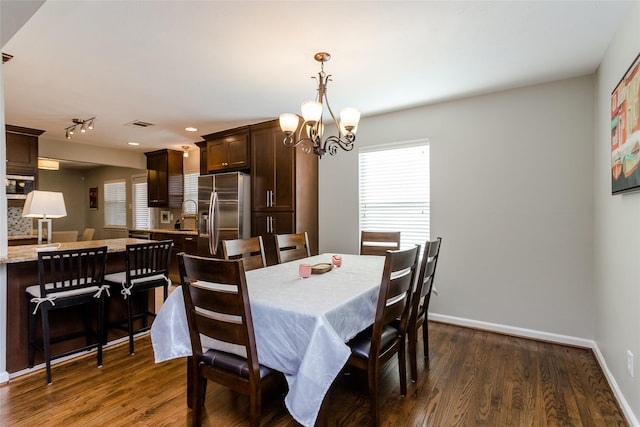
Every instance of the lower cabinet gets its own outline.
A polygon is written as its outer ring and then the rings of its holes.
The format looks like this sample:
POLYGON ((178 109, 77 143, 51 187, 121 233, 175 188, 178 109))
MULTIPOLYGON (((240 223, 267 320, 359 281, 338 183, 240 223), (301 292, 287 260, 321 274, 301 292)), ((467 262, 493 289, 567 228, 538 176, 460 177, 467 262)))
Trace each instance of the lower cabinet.
POLYGON ((172 240, 174 244, 171 255, 169 270, 169 275, 173 286, 179 285, 180 281, 177 254, 181 252, 192 254, 197 254, 197 235, 188 235, 172 233, 163 233, 153 232, 150 237, 151 240, 172 240))
POLYGON ((295 216, 294 212, 287 212, 254 212, 252 215, 252 225, 253 235, 259 235, 263 237, 263 242, 265 250, 265 254, 267 265, 272 265, 277 264, 277 258, 275 242, 275 234, 288 234, 296 232, 295 216))

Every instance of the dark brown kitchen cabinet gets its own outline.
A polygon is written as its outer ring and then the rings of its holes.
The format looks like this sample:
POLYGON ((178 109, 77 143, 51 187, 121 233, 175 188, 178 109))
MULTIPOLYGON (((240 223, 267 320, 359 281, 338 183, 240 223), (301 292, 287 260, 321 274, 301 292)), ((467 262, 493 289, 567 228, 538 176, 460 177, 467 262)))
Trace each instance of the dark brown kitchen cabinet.
POLYGON ((172 240, 174 244, 171 253, 170 265, 169 270, 169 275, 174 285, 180 284, 179 277, 178 260, 177 256, 181 251, 190 254, 197 254, 197 235, 189 235, 170 233, 153 232, 150 236, 150 240, 172 240))
POLYGON ((316 155, 303 153, 300 147, 290 148, 283 145, 284 135, 279 126, 279 121, 275 120, 258 125, 251 125, 250 130, 251 139, 252 213, 252 235, 262 235, 265 242, 265 251, 269 254, 274 234, 301 233, 306 231, 309 237, 312 254, 318 254, 318 159, 316 155))
POLYGON ((278 126, 251 130, 251 147, 254 154, 251 169, 253 177, 252 184, 252 206, 254 211, 295 211, 295 149, 287 147, 282 143, 284 135, 278 126))
POLYGON ((277 212, 253 212, 252 217, 252 235, 259 235, 263 237, 263 243, 265 251, 265 256, 267 265, 272 265, 277 263, 277 257, 275 239, 275 234, 288 234, 296 232, 295 214, 293 211, 283 212, 277 212))
POLYGON ((249 132, 246 130, 241 132, 229 135, 217 137, 213 139, 209 139, 215 134, 204 136, 206 143, 206 155, 207 173, 212 173, 224 171, 230 171, 246 169, 249 167, 249 132))
POLYGON ((295 216, 293 211, 287 212, 254 212, 252 216, 252 230, 254 235, 279 234, 285 234, 294 233, 296 229, 295 224, 295 216))
POLYGON ((179 151, 165 149, 152 152, 145 153, 147 160, 147 176, 148 206, 151 207, 181 208, 183 200, 183 153, 179 151))
POLYGON ((38 137, 45 131, 9 125, 6 125, 6 173, 20 175, 35 175, 37 171, 38 145, 38 137))

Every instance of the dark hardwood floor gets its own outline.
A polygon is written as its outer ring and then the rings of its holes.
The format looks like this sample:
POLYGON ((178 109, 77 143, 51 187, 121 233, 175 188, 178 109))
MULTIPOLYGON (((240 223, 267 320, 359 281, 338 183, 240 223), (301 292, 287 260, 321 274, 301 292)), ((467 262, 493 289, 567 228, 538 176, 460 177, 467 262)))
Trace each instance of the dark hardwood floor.
MULTIPOLYGON (((414 384, 409 382, 408 396, 399 397, 397 362, 388 363, 382 373, 380 397, 382 426, 627 426, 626 422, 600 369, 591 350, 562 346, 444 324, 430 322, 430 360, 426 366, 419 351, 419 381, 414 384)), ((191 421, 191 411, 186 408, 185 358, 154 365, 149 336, 137 338, 135 355, 129 356, 126 343, 105 349, 103 368, 96 368, 94 354, 53 366, 53 384, 46 386, 44 370, 14 379, 0 388, 0 426, 188 426, 191 421)), ((328 413, 329 425, 348 426, 369 425, 366 378, 357 373, 339 376, 332 389, 328 413)), ((248 424, 247 399, 219 386, 209 383, 202 426, 239 426, 248 424)), ((287 412, 280 397, 276 396, 263 405, 263 426, 293 427, 298 425, 287 412)))

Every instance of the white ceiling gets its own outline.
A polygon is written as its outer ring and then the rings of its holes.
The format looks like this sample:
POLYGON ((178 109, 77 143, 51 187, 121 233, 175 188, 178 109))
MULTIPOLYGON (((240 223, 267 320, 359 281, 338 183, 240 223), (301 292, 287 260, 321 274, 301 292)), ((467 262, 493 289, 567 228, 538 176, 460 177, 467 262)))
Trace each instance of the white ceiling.
MULTIPOLYGON (((100 145, 140 151, 179 147, 201 140, 200 135, 278 117, 280 112, 298 112, 301 101, 315 97, 316 83, 310 77, 320 70, 313 53, 325 50, 333 55, 324 70, 334 76, 327 93, 334 111, 347 106, 359 107, 364 117, 391 110, 592 73, 597 68, 630 2, 600 1, 247 1, 72 1, 47 0, 1 49, 15 58, 3 65, 6 123, 47 131, 40 138, 65 141, 65 128, 76 118, 96 117, 95 131, 76 136, 66 143, 100 145), (154 123, 153 127, 141 128, 128 124, 136 120, 154 123), (186 125, 198 127, 198 133, 185 132, 186 125), (138 148, 128 147, 128 140, 141 143, 138 148)), ((6 28, 11 17, 3 7, 2 26, 6 28)))

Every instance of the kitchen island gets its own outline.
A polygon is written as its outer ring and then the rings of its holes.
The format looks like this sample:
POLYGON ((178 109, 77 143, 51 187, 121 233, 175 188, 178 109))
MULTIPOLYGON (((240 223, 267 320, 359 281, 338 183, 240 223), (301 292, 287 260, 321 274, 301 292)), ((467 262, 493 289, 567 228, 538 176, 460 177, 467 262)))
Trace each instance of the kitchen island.
MULTIPOLYGON (((28 318, 27 314, 28 306, 25 291, 27 287, 38 283, 37 252, 38 245, 9 246, 7 257, 0 258, 0 263, 6 264, 7 270, 7 335, 6 356, 7 372, 12 373, 28 368, 28 332, 27 328, 28 318)), ((79 249, 106 246, 108 247, 106 273, 121 271, 125 269, 125 250, 127 244, 144 243, 149 240, 130 238, 84 241, 60 243, 59 250, 79 249)), ((72 309, 67 309, 59 312, 51 312, 52 336, 83 329, 84 323, 81 313, 72 309)), ((118 290, 112 290, 109 307, 109 323, 126 319, 126 305, 118 290)), ((54 354, 63 352, 75 348, 74 340, 52 344, 54 354)), ((110 329, 107 338, 111 340, 126 336, 125 332, 115 329, 110 329)), ((36 352, 36 363, 40 363, 44 360, 42 354, 36 352)), ((42 332, 38 321, 38 333, 42 332)))

